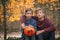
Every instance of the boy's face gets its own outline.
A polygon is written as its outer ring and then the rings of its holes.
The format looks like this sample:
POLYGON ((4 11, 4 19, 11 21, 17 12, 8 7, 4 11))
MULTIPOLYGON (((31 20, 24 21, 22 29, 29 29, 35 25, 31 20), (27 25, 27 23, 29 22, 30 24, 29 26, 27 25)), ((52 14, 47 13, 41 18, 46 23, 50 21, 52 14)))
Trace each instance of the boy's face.
POLYGON ((40 10, 38 10, 36 15, 39 19, 40 18, 44 17, 44 13, 40 10))
POLYGON ((25 15, 26 15, 27 18, 31 18, 32 16, 32 11, 27 11, 25 15))

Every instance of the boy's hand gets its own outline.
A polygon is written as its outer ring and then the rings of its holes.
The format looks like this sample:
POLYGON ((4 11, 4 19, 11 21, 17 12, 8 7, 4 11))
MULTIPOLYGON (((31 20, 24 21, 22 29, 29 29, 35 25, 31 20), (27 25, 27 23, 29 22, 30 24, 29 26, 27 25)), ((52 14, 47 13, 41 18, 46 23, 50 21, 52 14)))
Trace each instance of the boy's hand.
POLYGON ((27 27, 29 26, 24 26, 23 29, 27 27))
POLYGON ((30 25, 28 26, 32 27, 34 26, 30 25))
POLYGON ((22 27, 23 29, 27 27, 29 26, 24 26, 22 27))
POLYGON ((29 26, 25 26, 25 28, 27 27, 29 26))
POLYGON ((25 24, 23 23, 22 22, 21 27, 24 29, 25 28, 25 24))
POLYGON ((37 31, 36 35, 38 35, 44 32, 44 30, 39 30, 41 31, 37 31))

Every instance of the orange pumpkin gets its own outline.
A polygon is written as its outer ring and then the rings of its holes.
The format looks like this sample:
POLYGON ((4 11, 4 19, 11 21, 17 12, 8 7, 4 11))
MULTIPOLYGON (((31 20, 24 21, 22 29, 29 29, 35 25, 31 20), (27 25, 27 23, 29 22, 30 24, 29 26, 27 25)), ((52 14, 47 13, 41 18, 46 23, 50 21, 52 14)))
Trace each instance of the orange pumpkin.
POLYGON ((27 36, 33 36, 35 33, 35 29, 33 27, 29 27, 29 26, 24 29, 24 34, 27 36))

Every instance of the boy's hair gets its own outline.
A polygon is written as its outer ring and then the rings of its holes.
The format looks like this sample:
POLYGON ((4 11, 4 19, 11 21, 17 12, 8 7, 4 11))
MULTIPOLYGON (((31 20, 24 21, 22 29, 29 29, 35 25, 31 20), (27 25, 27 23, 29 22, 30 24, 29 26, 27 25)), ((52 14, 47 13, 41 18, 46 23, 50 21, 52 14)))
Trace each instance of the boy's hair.
POLYGON ((25 11, 26 14, 29 10, 30 11, 33 13, 33 10, 30 8, 29 8, 25 11))
POLYGON ((37 11, 41 10, 44 14, 44 10, 40 7, 37 7, 35 11, 35 13, 37 13, 37 11))

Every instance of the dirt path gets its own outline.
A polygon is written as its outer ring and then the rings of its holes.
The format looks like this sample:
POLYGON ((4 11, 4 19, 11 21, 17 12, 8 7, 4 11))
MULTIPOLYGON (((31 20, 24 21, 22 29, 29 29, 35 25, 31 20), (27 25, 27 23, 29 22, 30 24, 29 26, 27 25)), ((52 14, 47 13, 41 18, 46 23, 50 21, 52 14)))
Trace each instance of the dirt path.
MULTIPOLYGON (((20 38, 21 36, 21 32, 12 32, 7 34, 7 39, 9 37, 13 37, 20 38)), ((0 33, 0 40, 3 39, 4 35, 3 33, 0 33)), ((55 37, 56 38, 60 37, 60 35, 56 34, 55 37)))
MULTIPOLYGON (((7 39, 9 37, 13 37, 20 38, 21 36, 21 32, 12 32, 7 34, 7 39)), ((0 40, 2 40, 4 37, 4 33, 0 33, 0 40)))

